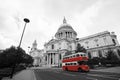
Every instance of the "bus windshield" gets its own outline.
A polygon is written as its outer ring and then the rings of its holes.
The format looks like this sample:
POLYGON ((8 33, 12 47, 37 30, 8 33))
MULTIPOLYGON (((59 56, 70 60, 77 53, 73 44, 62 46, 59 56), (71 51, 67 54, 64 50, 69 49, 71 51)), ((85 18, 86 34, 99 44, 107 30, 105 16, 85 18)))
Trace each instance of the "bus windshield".
POLYGON ((78 61, 78 65, 87 65, 87 61, 78 61))

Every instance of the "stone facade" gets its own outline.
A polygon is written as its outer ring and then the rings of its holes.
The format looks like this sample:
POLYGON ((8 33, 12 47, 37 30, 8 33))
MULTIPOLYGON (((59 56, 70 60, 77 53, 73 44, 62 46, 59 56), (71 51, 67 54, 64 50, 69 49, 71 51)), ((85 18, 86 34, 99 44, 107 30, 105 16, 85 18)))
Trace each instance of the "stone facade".
POLYGON ((82 38, 77 38, 77 34, 74 30, 71 25, 67 24, 67 22, 65 18, 64 17, 63 23, 58 30, 55 35, 55 39, 52 39, 48 42, 44 44, 44 51, 45 49, 44 57, 45 57, 44 59, 45 65, 52 67, 50 66, 61 66, 61 62, 63 57, 67 51, 72 51, 72 53, 75 53, 76 47, 79 42, 87 51, 88 55, 92 56, 89 58, 98 57, 105 57, 107 51, 110 49, 114 51, 119 58, 117 51, 119 49, 120 51, 120 46, 117 40, 117 37, 114 32, 111 32, 111 33, 107 31, 102 32, 92 35, 82 38))
POLYGON ((96 57, 106 57, 106 52, 107 54, 108 50, 113 50, 119 58, 117 51, 119 48, 120 50, 120 46, 117 40, 117 38, 114 32, 111 32, 111 33, 107 31, 103 31, 105 32, 98 33, 87 37, 81 38, 78 40, 77 39, 77 43, 80 43, 83 47, 87 49, 87 53, 92 56, 91 57, 91 58, 96 57))

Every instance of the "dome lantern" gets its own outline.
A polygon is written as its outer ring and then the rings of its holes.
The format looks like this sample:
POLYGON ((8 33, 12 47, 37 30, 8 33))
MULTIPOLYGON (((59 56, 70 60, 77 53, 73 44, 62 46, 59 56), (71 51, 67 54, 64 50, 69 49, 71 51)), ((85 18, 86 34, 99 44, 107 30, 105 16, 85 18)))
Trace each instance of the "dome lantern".
POLYGON ((64 24, 68 22, 66 20, 64 16, 63 23, 64 24))

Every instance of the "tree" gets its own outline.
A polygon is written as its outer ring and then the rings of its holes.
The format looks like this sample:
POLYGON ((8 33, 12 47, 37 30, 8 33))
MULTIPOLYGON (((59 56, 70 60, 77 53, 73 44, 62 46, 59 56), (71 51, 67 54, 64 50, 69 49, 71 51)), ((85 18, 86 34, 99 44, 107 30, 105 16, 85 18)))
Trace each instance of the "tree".
POLYGON ((76 53, 81 52, 82 52, 86 53, 86 49, 78 43, 77 45, 76 52, 76 53))
POLYGON ((25 63, 27 67, 28 66, 32 64, 34 60, 30 55, 26 54, 25 54, 22 62, 20 63, 25 63))
POLYGON ((114 52, 111 50, 109 50, 106 55, 106 59, 109 60, 113 60, 116 61, 114 60, 118 59, 114 52))
POLYGON ((0 67, 4 67, 2 68, 7 67, 11 67, 16 66, 20 64, 32 64, 33 62, 33 60, 31 56, 27 54, 26 53, 22 48, 12 46, 12 47, 9 48, 3 51, 0 55, 0 67))
POLYGON ((119 63, 119 59, 118 58, 115 54, 114 51, 110 50, 107 52, 106 58, 106 62, 105 60, 106 64, 118 64, 119 63))
POLYGON ((120 55, 120 50, 118 48, 117 50, 119 57, 120 55))

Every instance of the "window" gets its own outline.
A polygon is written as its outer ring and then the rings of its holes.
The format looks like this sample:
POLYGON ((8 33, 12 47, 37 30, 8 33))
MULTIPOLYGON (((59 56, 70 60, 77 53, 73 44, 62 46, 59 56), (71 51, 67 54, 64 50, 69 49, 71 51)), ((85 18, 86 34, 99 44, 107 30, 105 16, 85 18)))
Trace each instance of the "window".
POLYGON ((86 47, 89 48, 89 46, 86 47))
POLYGON ((78 57, 79 57, 79 54, 75 55, 78 57))
POLYGON ((82 55, 85 57, 85 54, 82 55))
POLYGON ((83 56, 82 53, 81 56, 83 56))
POLYGON ((63 55, 59 54, 59 58, 61 61, 62 57, 62 56, 63 55))
POLYGON ((85 61, 78 61, 78 64, 81 65, 86 65, 88 63, 85 61))
POLYGON ((99 46, 99 44, 96 45, 99 46))
POLYGON ((52 43, 52 49, 54 49, 54 45, 52 43))
POLYGON ((75 57, 75 55, 72 56, 75 57))
POLYGON ((90 52, 88 52, 88 56, 91 60, 92 57, 90 52))
POLYGON ((114 44, 115 46, 116 44, 116 43, 114 39, 112 39, 112 40, 114 44))
POLYGON ((45 61, 47 61, 47 55, 45 58, 45 61))
POLYGON ((76 63, 73 64, 76 65, 76 63))

